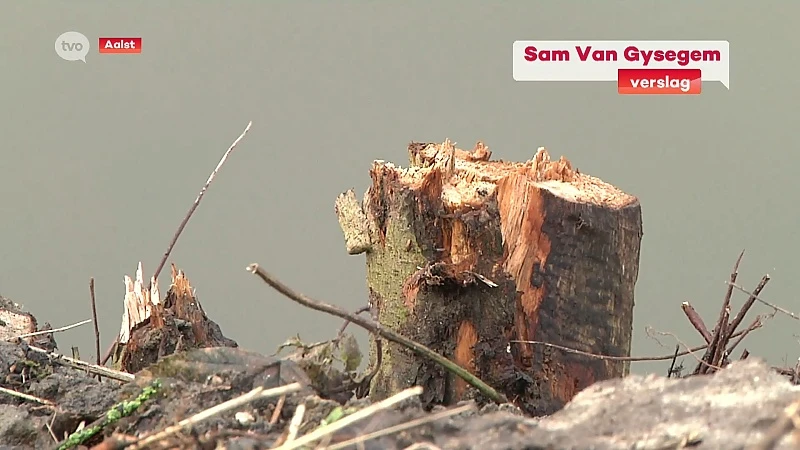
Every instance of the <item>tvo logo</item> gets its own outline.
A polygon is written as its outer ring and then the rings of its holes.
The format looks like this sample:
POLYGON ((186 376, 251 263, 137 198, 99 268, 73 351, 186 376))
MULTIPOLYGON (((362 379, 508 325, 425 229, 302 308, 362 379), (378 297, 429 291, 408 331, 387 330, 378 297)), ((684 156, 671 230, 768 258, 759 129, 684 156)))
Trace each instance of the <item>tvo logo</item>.
POLYGON ((90 49, 90 44, 88 38, 80 32, 70 31, 62 34, 55 40, 55 51, 59 57, 67 61, 82 61, 86 63, 86 56, 90 49))

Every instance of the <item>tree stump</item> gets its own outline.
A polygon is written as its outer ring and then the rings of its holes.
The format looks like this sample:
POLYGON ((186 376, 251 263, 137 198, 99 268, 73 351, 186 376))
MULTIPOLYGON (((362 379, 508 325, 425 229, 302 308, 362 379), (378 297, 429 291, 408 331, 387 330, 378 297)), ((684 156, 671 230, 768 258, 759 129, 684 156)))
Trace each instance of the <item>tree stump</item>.
POLYGON ((164 357, 172 354, 199 348, 220 347, 238 347, 236 342, 224 336, 219 326, 206 315, 195 295, 195 291, 185 274, 172 265, 170 289, 162 300, 156 279, 151 278, 150 289, 145 287, 141 263, 138 264, 135 281, 125 275, 126 290, 122 322, 117 346, 113 354, 113 367, 129 373, 136 373, 164 357))
MULTIPOLYGON (((457 149, 447 140, 443 144, 411 143, 408 148, 411 167, 405 170, 379 160, 370 169, 372 184, 360 204, 351 189, 338 197, 336 207, 349 254, 366 253, 368 296, 380 323, 448 357, 501 392, 531 416, 556 412, 580 390, 599 380, 627 375, 630 366, 627 362, 593 358, 543 345, 512 342, 517 340, 545 342, 595 354, 625 356, 630 354, 633 306, 642 229, 639 200, 598 179, 575 171, 568 160, 551 161, 546 149, 540 147, 532 160, 522 163, 490 161, 491 153, 480 141, 472 152, 457 149)), ((438 366, 399 346, 383 341, 380 368, 372 382, 369 395, 381 399, 413 385, 423 385, 425 404, 449 404, 476 396, 473 389, 438 366)), ((371 343, 371 365, 377 362, 374 336, 371 343)))

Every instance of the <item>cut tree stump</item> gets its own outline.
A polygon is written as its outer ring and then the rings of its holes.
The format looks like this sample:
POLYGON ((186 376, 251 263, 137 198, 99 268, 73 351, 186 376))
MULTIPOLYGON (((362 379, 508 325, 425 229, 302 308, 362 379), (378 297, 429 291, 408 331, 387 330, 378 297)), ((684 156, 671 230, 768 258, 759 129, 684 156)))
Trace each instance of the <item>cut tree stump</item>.
MULTIPOLYGON (((532 160, 522 163, 490 161, 491 152, 480 141, 472 152, 457 149, 448 140, 441 144, 413 143, 408 146, 411 168, 403 169, 382 161, 375 161, 370 171, 372 185, 360 203, 351 189, 337 197, 336 210, 349 254, 365 253, 370 304, 382 324, 452 359, 508 397, 528 414, 543 415, 557 411, 579 391, 597 381, 627 375, 629 362, 593 358, 540 345, 514 343, 513 340, 535 340, 596 354, 628 357, 630 351, 635 287, 642 234, 641 210, 638 199, 598 179, 578 172, 565 157, 553 162, 544 148, 539 149, 532 160)), ((449 404, 477 396, 474 390, 430 361, 383 340, 380 368, 370 386, 370 395, 381 399, 413 385, 423 385, 425 404, 449 404)), ((372 337, 370 361, 374 368, 377 347, 372 337)))

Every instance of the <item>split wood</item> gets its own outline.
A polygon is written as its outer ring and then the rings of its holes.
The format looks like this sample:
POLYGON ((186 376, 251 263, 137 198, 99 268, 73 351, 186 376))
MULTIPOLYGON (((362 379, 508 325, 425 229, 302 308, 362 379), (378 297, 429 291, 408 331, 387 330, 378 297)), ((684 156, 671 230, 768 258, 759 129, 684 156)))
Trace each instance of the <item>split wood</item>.
POLYGON ((306 307, 341 318, 359 326, 374 334, 404 347, 423 357, 427 357, 462 379, 492 400, 498 403, 508 403, 506 397, 465 369, 432 350, 387 328, 383 328, 380 324, 368 319, 353 314, 338 307, 312 299, 295 291, 281 282, 255 263, 248 266, 247 270, 256 275, 271 287, 290 299, 306 307))

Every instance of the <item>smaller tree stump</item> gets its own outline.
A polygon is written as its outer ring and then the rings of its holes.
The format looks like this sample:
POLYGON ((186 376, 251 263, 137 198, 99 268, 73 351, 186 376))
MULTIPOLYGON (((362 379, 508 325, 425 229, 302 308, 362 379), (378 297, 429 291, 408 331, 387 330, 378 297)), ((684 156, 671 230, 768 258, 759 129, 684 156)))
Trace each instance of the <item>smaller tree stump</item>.
POLYGON ((177 269, 173 263, 171 267, 171 285, 164 299, 160 298, 157 282, 151 278, 151 286, 149 290, 144 288, 141 263, 139 263, 135 280, 125 277, 126 290, 124 311, 118 346, 114 354, 114 365, 117 369, 130 373, 135 373, 168 355, 197 348, 218 347, 237 347, 237 343, 223 335, 219 326, 207 317, 195 295, 194 289, 183 272, 177 269))
MULTIPOLYGON (((638 274, 639 251, 642 234, 639 200, 598 179, 578 172, 565 157, 553 162, 545 149, 539 149, 532 160, 522 163, 491 161, 489 148, 479 142, 473 151, 462 151, 446 140, 443 144, 413 143, 408 146, 411 168, 405 169, 377 160, 369 171, 373 183, 360 204, 351 190, 337 197, 336 208, 349 254, 366 253, 367 277, 370 301, 383 327, 388 327, 448 357, 506 395, 530 415, 555 413, 581 389, 597 381, 627 374, 629 363, 590 358, 540 345, 518 344, 514 340, 542 341, 596 354, 626 356, 630 353, 635 284, 638 274)), ((426 388, 422 399, 430 404, 450 404, 473 396, 473 390, 435 364, 393 344, 384 341, 381 366, 372 383, 370 395, 380 399, 415 384, 426 388)), ((376 362, 374 341, 370 361, 376 362)))

